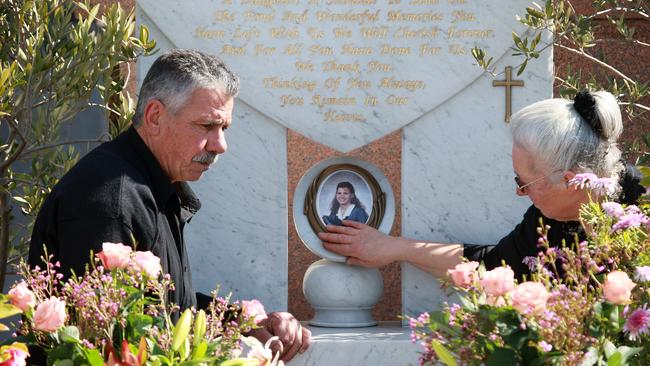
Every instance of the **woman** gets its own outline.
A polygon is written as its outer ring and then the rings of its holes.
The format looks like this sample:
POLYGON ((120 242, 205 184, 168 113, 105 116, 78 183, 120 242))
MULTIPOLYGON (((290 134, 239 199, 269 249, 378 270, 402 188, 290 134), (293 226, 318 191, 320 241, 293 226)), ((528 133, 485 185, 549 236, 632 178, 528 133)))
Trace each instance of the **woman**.
POLYGON ((588 191, 568 184, 578 173, 593 173, 600 177, 610 177, 619 180, 620 189, 616 197, 610 197, 621 203, 633 204, 645 190, 640 184, 641 174, 634 166, 625 164, 621 160, 621 153, 616 143, 623 130, 620 110, 615 97, 606 91, 592 93, 580 92, 573 101, 561 99, 549 99, 532 104, 513 115, 511 121, 511 134, 513 139, 512 156, 517 195, 530 197, 532 203, 521 223, 495 245, 451 244, 433 243, 399 237, 391 237, 365 225, 346 221, 342 227, 327 226, 328 232, 319 234, 326 249, 348 257, 349 264, 377 267, 396 261, 406 261, 437 276, 443 276, 447 270, 460 263, 463 256, 469 259, 484 262, 488 269, 500 266, 503 261, 510 266, 519 278, 531 272, 523 262, 524 258, 537 255, 537 229, 540 219, 551 228, 547 235, 550 245, 555 246, 573 242, 575 234, 584 239, 584 233, 578 221, 580 206, 589 201, 588 191))
POLYGON ((330 212, 329 216, 323 216, 323 221, 328 225, 336 225, 341 226, 343 225, 342 220, 348 220, 362 223, 366 223, 368 216, 363 205, 356 196, 353 185, 350 182, 345 181, 338 183, 335 195, 331 203, 330 212))

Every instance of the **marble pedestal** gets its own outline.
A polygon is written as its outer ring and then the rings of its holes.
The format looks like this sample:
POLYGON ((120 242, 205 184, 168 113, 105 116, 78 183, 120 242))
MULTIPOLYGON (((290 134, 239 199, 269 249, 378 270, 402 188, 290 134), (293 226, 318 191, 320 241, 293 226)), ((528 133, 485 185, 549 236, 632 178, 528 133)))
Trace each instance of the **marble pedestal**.
POLYGON ((309 326, 304 322, 303 326, 308 326, 312 333, 312 343, 310 347, 304 354, 296 356, 287 366, 382 366, 418 365, 420 347, 410 341, 410 331, 408 327, 403 327, 397 322, 380 322, 378 326, 369 328, 325 328, 309 326))

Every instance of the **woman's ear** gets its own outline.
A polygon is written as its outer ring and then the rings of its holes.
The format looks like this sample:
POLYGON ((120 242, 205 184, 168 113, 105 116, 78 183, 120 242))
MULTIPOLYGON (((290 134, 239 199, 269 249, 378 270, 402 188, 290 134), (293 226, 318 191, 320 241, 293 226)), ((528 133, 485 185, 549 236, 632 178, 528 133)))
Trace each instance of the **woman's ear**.
POLYGON ((563 178, 565 182, 566 187, 569 188, 570 188, 569 183, 576 175, 577 174, 572 171, 568 170, 563 172, 563 178))

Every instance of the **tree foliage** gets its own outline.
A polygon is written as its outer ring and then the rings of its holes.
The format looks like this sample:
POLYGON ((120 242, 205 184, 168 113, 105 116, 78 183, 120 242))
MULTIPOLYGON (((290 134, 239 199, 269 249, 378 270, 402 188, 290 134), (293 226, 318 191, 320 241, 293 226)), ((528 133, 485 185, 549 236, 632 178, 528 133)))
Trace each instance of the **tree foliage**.
MULTIPOLYGON (((126 128, 133 114, 134 107, 131 98, 124 90, 128 76, 118 70, 128 70, 127 64, 141 55, 151 53, 156 43, 149 40, 146 28, 141 27, 138 38, 134 36, 135 25, 133 12, 127 12, 116 4, 105 9, 101 15, 99 5, 91 6, 88 1, 60 0, 3 0, 0 4, 0 137, 0 188, 0 284, 2 284, 10 248, 24 250, 34 217, 51 188, 76 161, 78 154, 72 143, 81 141, 64 140, 61 136, 62 126, 80 112, 88 108, 101 108, 108 118, 110 135, 114 136, 126 128), (10 223, 14 217, 11 207, 16 205, 28 219, 23 227, 13 227, 10 234, 10 223), (99 95, 99 102, 90 102, 93 92, 99 95)), ((106 137, 98 136, 91 141, 97 142, 106 137)))

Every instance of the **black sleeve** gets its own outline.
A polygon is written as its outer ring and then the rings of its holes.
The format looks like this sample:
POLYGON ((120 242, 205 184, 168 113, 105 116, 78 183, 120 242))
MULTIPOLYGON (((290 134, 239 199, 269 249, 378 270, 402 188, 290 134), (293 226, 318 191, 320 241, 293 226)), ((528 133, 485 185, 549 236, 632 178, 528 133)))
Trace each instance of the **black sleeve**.
POLYGON ((102 250, 102 243, 107 242, 121 243, 128 246, 133 245, 133 232, 122 220, 114 218, 91 217, 84 219, 76 219, 57 222, 55 237, 50 237, 40 242, 39 236, 33 234, 29 257, 29 264, 33 266, 37 264, 43 267, 44 262, 40 259, 43 255, 43 245, 46 241, 48 253, 54 255, 54 262, 59 261, 62 273, 67 276, 71 274, 72 269, 78 276, 84 273, 86 264, 90 263, 91 257, 91 251, 95 254, 102 250))
POLYGON ((472 244, 464 244, 464 256, 470 260, 483 262, 488 270, 501 266, 503 261, 510 266, 519 278, 523 274, 530 274, 528 266, 523 263, 525 257, 537 255, 537 243, 538 237, 537 230, 541 213, 532 205, 524 215, 522 222, 515 227, 513 231, 500 240, 498 244, 488 246, 472 244))
POLYGON ((208 308, 209 304, 212 300, 212 296, 199 292, 196 292, 197 305, 197 309, 201 309, 205 310, 208 308))

